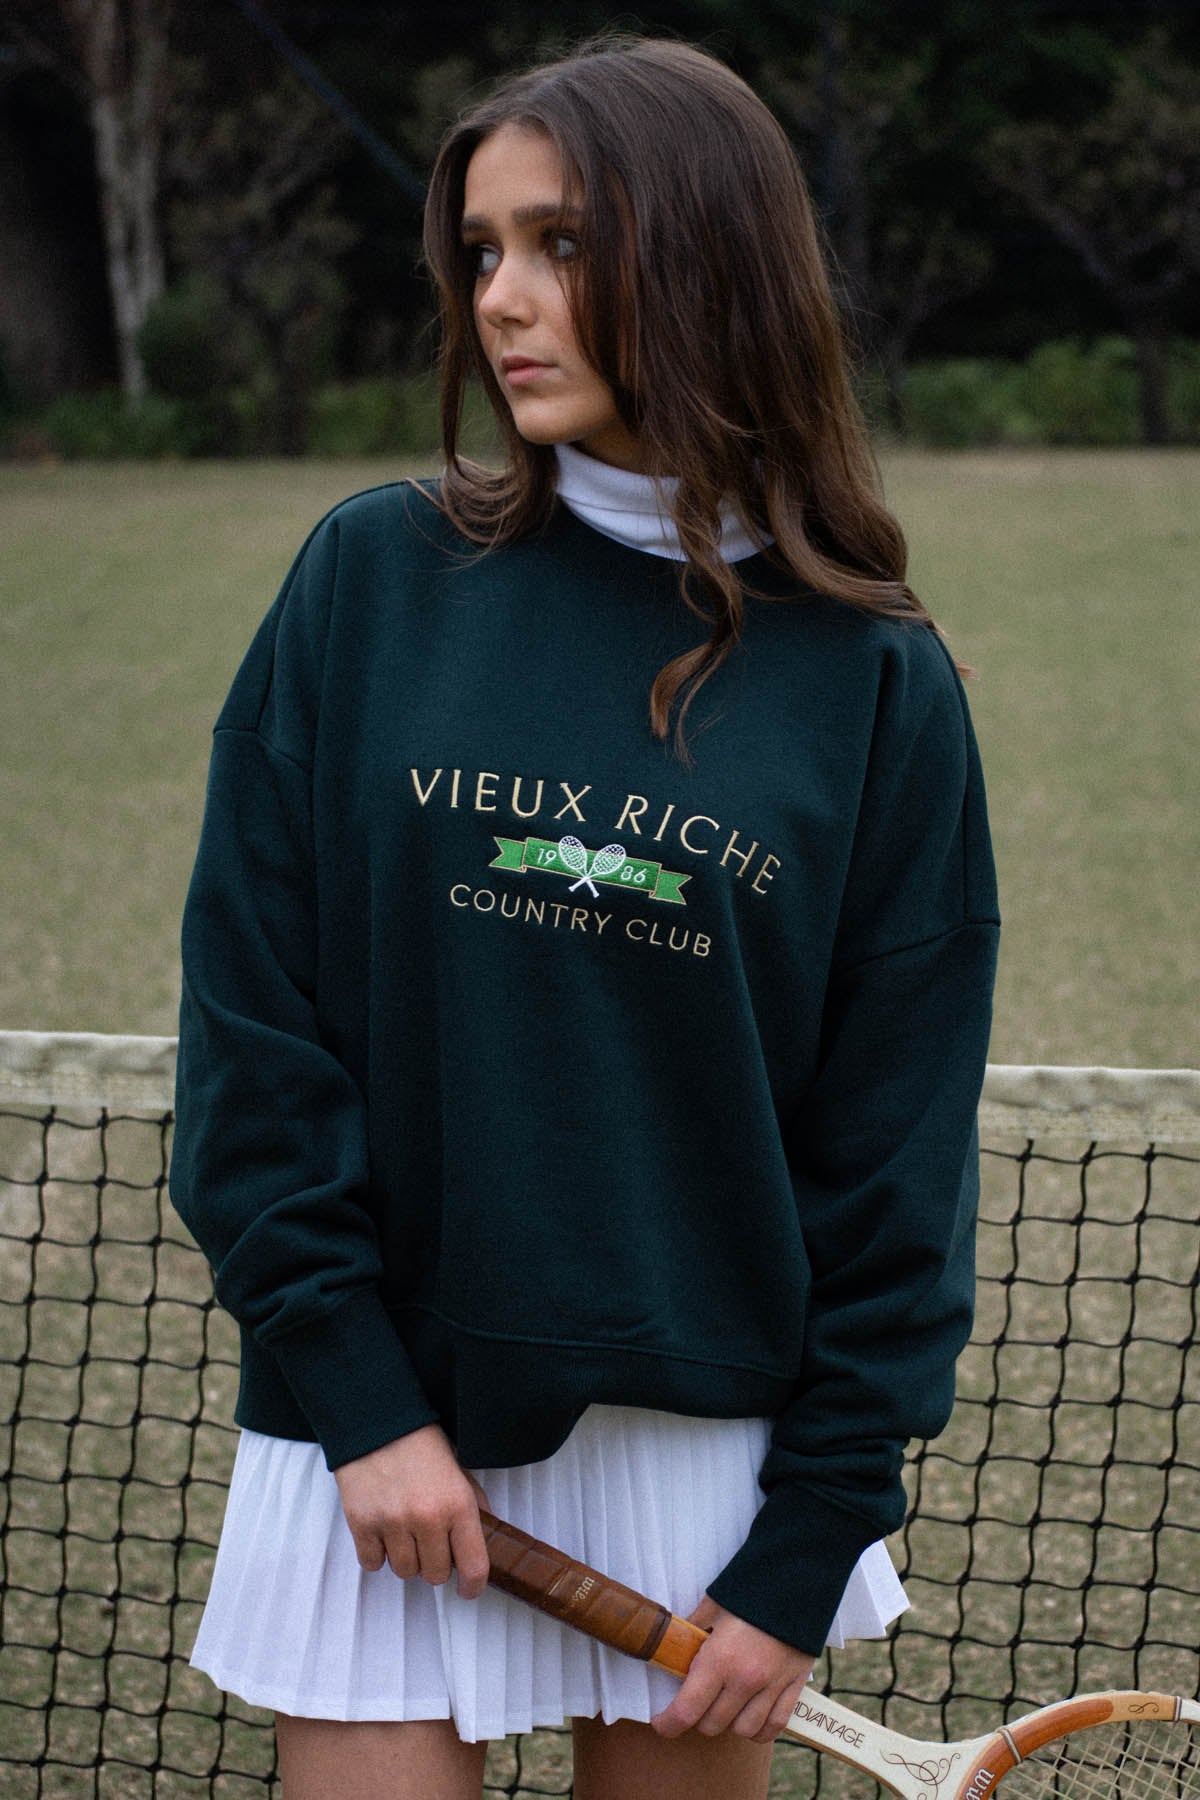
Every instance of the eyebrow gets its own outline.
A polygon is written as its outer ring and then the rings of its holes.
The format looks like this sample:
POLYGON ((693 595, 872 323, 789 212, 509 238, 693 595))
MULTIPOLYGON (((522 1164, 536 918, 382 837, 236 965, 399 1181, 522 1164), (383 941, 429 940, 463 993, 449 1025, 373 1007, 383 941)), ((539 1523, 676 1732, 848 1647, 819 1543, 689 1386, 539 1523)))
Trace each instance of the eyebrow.
MULTIPOLYGON (((546 201, 514 209, 511 222, 518 227, 524 227, 554 219, 575 219, 581 217, 583 209, 579 206, 565 201, 546 201)), ((491 222, 483 215, 464 215, 460 229, 462 236, 491 230, 491 222)))

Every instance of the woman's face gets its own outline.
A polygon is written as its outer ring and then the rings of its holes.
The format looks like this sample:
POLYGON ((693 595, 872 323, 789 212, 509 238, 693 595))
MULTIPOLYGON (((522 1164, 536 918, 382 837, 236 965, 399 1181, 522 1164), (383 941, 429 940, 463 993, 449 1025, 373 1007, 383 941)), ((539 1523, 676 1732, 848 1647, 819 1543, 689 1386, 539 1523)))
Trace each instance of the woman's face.
POLYGON ((466 169, 462 235, 475 260, 474 316, 483 351, 509 404, 517 431, 528 441, 539 444, 574 443, 600 459, 632 470, 640 467, 638 442, 619 419, 611 389, 582 356, 571 321, 565 265, 577 252, 577 211, 565 193, 561 161, 553 142, 541 131, 504 125, 478 145, 466 169))

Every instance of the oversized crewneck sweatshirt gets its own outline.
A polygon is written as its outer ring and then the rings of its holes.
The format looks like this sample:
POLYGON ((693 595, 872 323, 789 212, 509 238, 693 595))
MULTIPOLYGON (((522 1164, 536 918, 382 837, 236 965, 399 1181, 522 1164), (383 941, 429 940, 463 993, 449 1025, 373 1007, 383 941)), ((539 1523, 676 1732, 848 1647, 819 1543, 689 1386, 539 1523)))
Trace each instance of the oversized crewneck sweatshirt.
POLYGON ((238 1422, 259 1432, 319 1441, 332 1468, 438 1420, 465 1467, 515 1466, 552 1455, 590 1402, 639 1405, 703 1417, 772 1416, 761 1507, 746 1542, 707 1590, 722 1606, 802 1650, 816 1651, 861 1551, 903 1521, 903 1445, 941 1430, 952 1406, 954 1362, 970 1328, 978 1164, 974 1125, 988 1032, 998 919, 981 772, 960 681, 938 635, 918 621, 885 620, 812 593, 760 553, 738 565, 751 587, 740 641, 689 709, 690 768, 651 732, 647 700, 657 672, 706 633, 680 596, 678 564, 610 540, 559 505, 543 533, 486 556, 459 536, 419 486, 394 484, 347 500, 315 527, 248 650, 216 723, 201 839, 185 910, 172 1199, 212 1264, 218 1296, 242 1328, 238 1422))

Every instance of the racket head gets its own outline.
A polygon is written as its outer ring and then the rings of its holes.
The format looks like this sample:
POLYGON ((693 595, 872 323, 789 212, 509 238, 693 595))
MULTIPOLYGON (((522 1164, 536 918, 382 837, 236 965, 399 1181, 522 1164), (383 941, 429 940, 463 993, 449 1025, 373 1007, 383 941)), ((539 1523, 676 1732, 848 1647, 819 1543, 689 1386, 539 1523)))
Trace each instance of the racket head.
POLYGON ((587 874, 588 861, 586 848, 578 838, 572 834, 566 834, 558 840, 557 849, 561 859, 574 874, 582 876, 587 874))
POLYGON ((977 1738, 952 1741, 914 1739, 885 1726, 809 1686, 800 1697, 784 1734, 856 1766, 903 1800, 1069 1800, 1200 1800, 1200 1704, 1168 1695, 1121 1691, 1082 1695, 1040 1709, 977 1738))
MULTIPOLYGON (((1039 1710, 1001 1729, 967 1760, 970 1766, 953 1791, 953 1800, 989 1800, 998 1793, 1005 1800, 1200 1800, 1200 1704, 1177 1697, 1141 1692, 1114 1692, 1076 1697, 1039 1710)), ((951 1800, 948 1785, 929 1800, 951 1800)))
POLYGON ((591 873, 594 877, 601 877, 614 873, 623 865, 627 858, 627 852, 623 846, 614 843, 605 846, 596 852, 592 862, 591 873))

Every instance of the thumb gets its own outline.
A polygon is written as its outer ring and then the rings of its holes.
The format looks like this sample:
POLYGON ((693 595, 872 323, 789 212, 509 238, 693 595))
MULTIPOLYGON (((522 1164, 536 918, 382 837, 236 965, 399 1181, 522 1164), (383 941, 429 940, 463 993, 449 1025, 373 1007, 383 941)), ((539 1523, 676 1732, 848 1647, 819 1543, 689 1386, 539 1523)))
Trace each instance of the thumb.
POLYGON ((479 1481, 469 1472, 469 1471, 463 1470, 473 1491, 476 1500, 481 1510, 492 1513, 493 1511, 486 1493, 479 1481))

